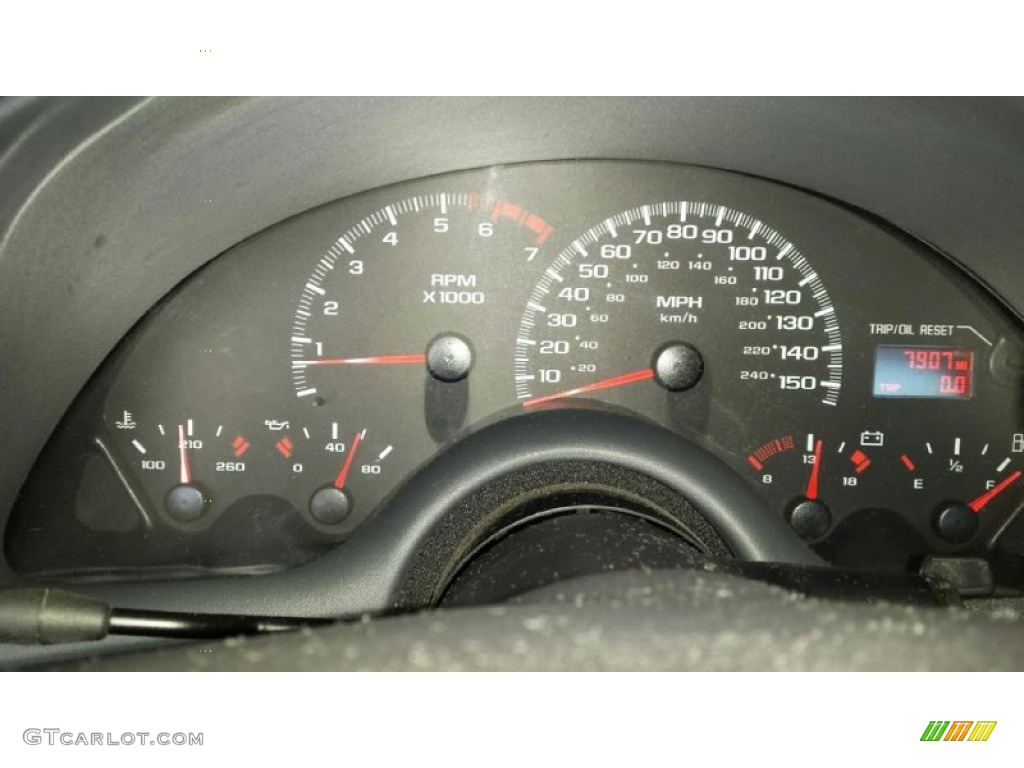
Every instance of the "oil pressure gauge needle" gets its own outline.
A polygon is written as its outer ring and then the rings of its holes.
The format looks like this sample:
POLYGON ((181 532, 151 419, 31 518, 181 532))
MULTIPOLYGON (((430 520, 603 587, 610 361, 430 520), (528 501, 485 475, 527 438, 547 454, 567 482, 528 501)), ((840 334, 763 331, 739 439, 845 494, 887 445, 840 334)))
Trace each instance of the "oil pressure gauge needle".
POLYGON ((334 487, 338 489, 343 489, 358 447, 365 432, 365 429, 355 434, 352 443, 351 448, 344 462, 342 467, 335 480, 334 487))
POLYGON ((178 425, 178 432, 179 442, 180 484, 187 485, 191 483, 191 473, 186 445, 185 434, 185 430, 183 425, 178 425))
POLYGON ((1023 475, 1021 470, 1017 470, 1003 480, 998 484, 972 501, 968 505, 975 513, 979 513, 984 507, 1007 488, 1023 475))

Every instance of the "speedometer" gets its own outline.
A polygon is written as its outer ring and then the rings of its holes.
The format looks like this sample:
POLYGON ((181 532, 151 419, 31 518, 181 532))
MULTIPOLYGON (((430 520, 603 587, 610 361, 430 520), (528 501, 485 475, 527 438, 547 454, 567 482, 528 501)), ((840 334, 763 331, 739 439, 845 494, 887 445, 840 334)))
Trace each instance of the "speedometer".
POLYGON ((519 326, 515 364, 515 391, 526 409, 566 398, 593 394, 661 420, 704 421, 716 404, 729 410, 787 409, 838 404, 843 376, 843 348, 837 311, 822 280, 798 246, 764 220, 725 206, 707 202, 673 201, 640 206, 611 216, 571 242, 544 273, 531 293, 519 326))

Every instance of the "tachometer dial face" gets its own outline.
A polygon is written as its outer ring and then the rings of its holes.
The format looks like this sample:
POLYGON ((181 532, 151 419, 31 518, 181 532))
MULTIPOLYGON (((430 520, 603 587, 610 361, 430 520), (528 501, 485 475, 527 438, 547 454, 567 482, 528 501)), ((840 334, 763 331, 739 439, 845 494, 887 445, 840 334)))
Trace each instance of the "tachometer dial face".
POLYGON ((296 397, 317 405, 336 405, 361 387, 405 387, 395 393, 406 395, 427 376, 449 384, 467 377, 476 356, 488 347, 478 335, 506 279, 508 267, 533 261, 552 229, 543 219, 515 204, 470 193, 437 193, 403 200, 373 213, 339 235, 316 265, 303 288, 294 316, 291 340, 291 368, 296 397))
POLYGON ((515 366, 516 394, 527 409, 571 397, 596 397, 643 412, 649 416, 700 429, 715 404, 728 404, 751 412, 837 406, 843 379, 842 341, 837 311, 823 282, 801 249, 768 223, 734 209, 706 202, 678 201, 646 205, 616 214, 583 233, 558 255, 534 288, 519 325, 515 366))
POLYGON ((385 483, 374 475, 380 465, 359 460, 358 471, 343 462, 333 471, 348 475, 345 489, 334 475, 311 499, 310 513, 322 523, 343 515, 355 520, 364 518, 394 486, 394 478, 407 474, 485 412, 491 388, 481 388, 473 371, 495 369, 507 360, 507 351, 497 340, 507 336, 506 293, 520 274, 529 274, 543 262, 537 257, 553 229, 544 219, 514 202, 474 192, 435 192, 394 201, 335 231, 304 283, 294 311, 290 337, 290 372, 294 395, 293 408, 312 429, 322 431, 331 424, 331 440, 318 439, 316 447, 346 445, 339 458, 346 463, 358 446, 387 464, 391 480, 385 483), (402 435, 400 449, 393 452, 388 443, 362 445, 360 434, 334 434, 338 424, 373 424, 372 434, 402 435), (367 486, 359 495, 348 490, 351 484, 367 486))

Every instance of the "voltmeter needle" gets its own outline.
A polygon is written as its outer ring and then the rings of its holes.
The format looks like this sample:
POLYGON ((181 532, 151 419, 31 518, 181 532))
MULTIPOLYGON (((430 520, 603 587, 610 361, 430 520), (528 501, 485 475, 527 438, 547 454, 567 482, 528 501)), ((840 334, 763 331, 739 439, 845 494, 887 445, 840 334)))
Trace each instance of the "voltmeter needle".
POLYGON ((806 489, 805 496, 808 500, 817 500, 818 494, 818 486, 819 474, 823 445, 823 441, 819 439, 815 442, 814 461, 806 489))

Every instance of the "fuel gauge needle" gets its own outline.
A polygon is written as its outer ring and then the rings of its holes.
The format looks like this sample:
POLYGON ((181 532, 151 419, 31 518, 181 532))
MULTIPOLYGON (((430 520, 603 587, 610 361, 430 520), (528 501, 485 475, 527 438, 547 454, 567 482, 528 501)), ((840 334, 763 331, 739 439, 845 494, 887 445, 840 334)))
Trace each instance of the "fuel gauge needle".
POLYGON ((189 459, 186 447, 185 430, 183 425, 178 425, 179 447, 180 483, 186 485, 191 484, 191 472, 189 463, 189 459))
POLYGON ((1017 470, 1003 480, 995 486, 969 503, 969 507, 977 514, 990 502, 1023 475, 1021 470, 1017 470))
POLYGON ((814 461, 806 489, 805 496, 808 500, 817 500, 818 494, 819 474, 823 444, 823 440, 819 439, 815 442, 814 461))

